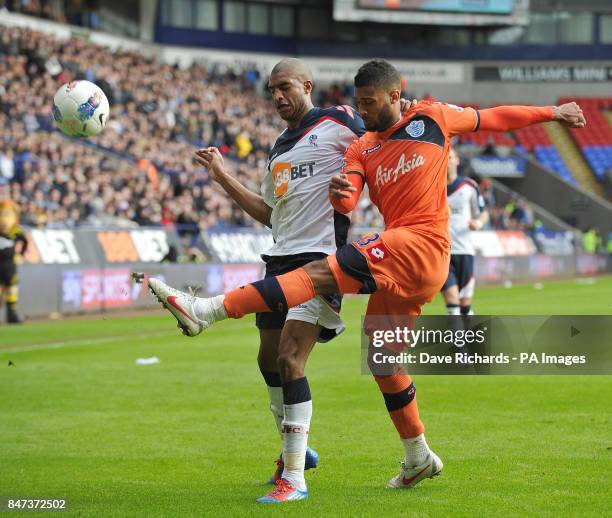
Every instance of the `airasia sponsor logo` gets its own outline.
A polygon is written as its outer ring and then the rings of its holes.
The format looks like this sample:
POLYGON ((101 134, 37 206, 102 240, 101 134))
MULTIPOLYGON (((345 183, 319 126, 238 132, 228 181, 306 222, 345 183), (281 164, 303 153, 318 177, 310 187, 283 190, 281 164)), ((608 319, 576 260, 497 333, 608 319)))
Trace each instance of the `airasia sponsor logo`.
POLYGON ((399 176, 409 173, 419 167, 423 166, 427 160, 421 155, 413 154, 411 158, 407 158, 403 152, 397 163, 394 167, 387 167, 383 168, 380 164, 376 171, 375 185, 380 189, 390 182, 396 183, 399 176))

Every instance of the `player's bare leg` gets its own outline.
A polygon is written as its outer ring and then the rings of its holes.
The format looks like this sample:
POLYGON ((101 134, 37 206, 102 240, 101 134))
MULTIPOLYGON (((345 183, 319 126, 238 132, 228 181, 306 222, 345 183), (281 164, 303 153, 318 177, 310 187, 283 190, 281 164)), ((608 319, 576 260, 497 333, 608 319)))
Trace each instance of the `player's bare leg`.
MULTIPOLYGON (((280 437, 282 442, 282 423, 284 416, 282 385, 278 368, 278 350, 282 329, 259 329, 260 339, 260 345, 257 359, 259 368, 267 387, 270 401, 270 410, 272 414, 280 437)), ((277 466, 277 470, 269 482, 273 483, 279 478, 282 473, 282 461, 280 457, 276 460, 277 466)))
POLYGON ((407 489, 413 487, 426 478, 433 478, 441 473, 443 464, 439 457, 430 449, 425 438, 424 427, 420 419, 416 399, 416 391, 410 377, 402 369, 398 369, 395 373, 389 376, 375 376, 376 381, 384 397, 386 406, 392 420, 397 430, 405 450, 405 458, 401 462, 400 473, 386 484, 388 488, 399 489, 407 489))
POLYGON ((309 386, 304 372, 306 361, 321 331, 321 326, 297 320, 287 320, 282 331, 278 352, 278 367, 282 384, 284 418, 281 431, 283 442, 283 471, 280 478, 276 483, 276 488, 264 497, 257 500, 261 503, 274 503, 307 498, 308 494, 304 476, 304 469, 315 467, 319 456, 306 446, 312 413, 312 403, 309 386), (309 450, 310 458, 306 455, 309 450))
MULTIPOLYGON (((279 370, 279 345, 284 334, 282 329, 260 329, 260 346, 258 356, 258 366, 267 386, 270 400, 270 408, 282 443, 283 438, 282 425, 285 414, 282 382, 279 370)), ((308 446, 306 453, 303 469, 307 470, 316 467, 318 460, 318 454, 308 446)), ((284 457, 282 453, 276 461, 277 469, 269 481, 273 485, 282 477, 284 466, 284 457)), ((305 336, 298 331, 297 335, 291 331, 288 335, 297 339, 305 336)), ((290 322, 300 323, 297 321, 289 321, 285 325, 290 322)), ((305 343, 309 337, 304 337, 305 343)))
MULTIPOLYGON (((242 287, 215 298, 201 299, 194 298, 180 292, 155 279, 148 280, 150 289, 182 325, 190 325, 185 316, 187 313, 192 322, 198 321, 207 323, 202 329, 214 322, 228 317, 239 318, 249 313, 264 311, 282 310, 310 300, 317 294, 338 293, 359 293, 362 283, 345 274, 336 267, 333 274, 329 263, 338 263, 333 255, 326 259, 310 263, 304 267, 276 277, 271 277, 242 287)), ((390 487, 404 488, 413 486, 424 478, 434 476, 442 470, 442 464, 438 457, 430 451, 425 441, 422 431, 402 432, 405 428, 412 429, 417 421, 414 411, 416 406, 407 407, 410 400, 401 405, 402 410, 395 415, 394 422, 406 449, 407 454, 400 475, 389 483, 390 487), (429 452, 423 465, 415 463, 423 450, 429 452), (415 452, 416 457, 411 456, 415 452)), ((387 384, 384 380, 377 380, 382 392, 394 395, 401 392, 401 399, 409 398, 409 384, 405 377, 397 378, 390 380, 392 387, 382 388, 381 383, 387 384)), ((288 495, 289 489, 281 484, 278 490, 288 495)))
POLYGON ((460 315, 460 306, 459 289, 457 284, 455 284, 450 286, 446 289, 442 291, 442 295, 445 301, 448 315, 460 315))
POLYGON ((470 316, 474 314, 474 313, 471 307, 472 301, 472 297, 460 297, 460 302, 461 314, 465 316, 470 316))
MULTIPOLYGON (((401 463, 401 472, 387 483, 387 488, 402 489, 410 488, 427 478, 433 478, 441 473, 443 464, 439 457, 430 449, 425 438, 425 428, 420 418, 416 396, 416 389, 411 377, 401 367, 394 365, 387 365, 383 366, 370 362, 370 369, 381 392, 389 415, 397 431, 405 451, 405 456, 401 463)), ((373 358, 373 353, 380 353, 380 349, 374 347, 371 342, 369 359, 373 358)))
MULTIPOLYGON (((449 316, 449 329, 456 330, 469 328, 468 315, 471 314, 470 309, 471 299, 461 298, 458 284, 454 284, 441 291, 446 304, 447 312, 449 316)), ((461 348, 454 345, 450 349, 451 352, 462 352, 471 353, 467 345, 463 345, 461 348)))
POLYGON ((259 329, 260 344, 257 361, 261 373, 266 383, 268 389, 270 401, 270 409, 273 415, 279 435, 281 434, 282 422, 284 416, 283 411, 282 387, 278 367, 278 351, 282 329, 259 329))

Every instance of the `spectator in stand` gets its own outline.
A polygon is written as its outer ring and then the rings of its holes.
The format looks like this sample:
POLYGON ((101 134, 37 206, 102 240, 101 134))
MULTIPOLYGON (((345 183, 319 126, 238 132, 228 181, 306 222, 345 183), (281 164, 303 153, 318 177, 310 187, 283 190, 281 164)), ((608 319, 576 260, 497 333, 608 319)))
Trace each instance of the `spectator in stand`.
MULTIPOLYGON (((190 239, 199 229, 217 225, 253 225, 242 212, 234 209, 226 195, 211 184, 206 171, 193 162, 193 148, 218 145, 228 160, 237 161, 237 180, 255 191, 260 184, 259 174, 265 167, 268 150, 279 132, 280 120, 268 100, 260 94, 260 76, 257 70, 195 64, 185 69, 157 61, 136 52, 109 49, 75 38, 63 40, 23 28, 3 27, 0 37, 0 178, 9 179, 9 195, 23 207, 23 221, 29 225, 73 228, 80 225, 179 225, 190 239), (111 101, 111 117, 101 136, 85 141, 69 139, 54 130, 50 109, 55 91, 62 83, 83 78, 97 82, 111 101)), ((331 104, 348 104, 352 103, 352 88, 335 85, 321 93, 331 104)), ((357 224, 380 226, 382 222, 371 204, 364 202, 361 213, 356 215, 357 224)))
POLYGON ((492 229, 497 230, 504 230, 508 229, 508 214, 505 207, 497 205, 492 208, 491 214, 491 218, 490 222, 492 229))
POLYGON ((592 227, 582 234, 582 245, 583 251, 587 254, 593 255, 598 254, 603 252, 603 244, 599 229, 596 227, 592 227))
POLYGON ((523 199, 513 199, 510 203, 506 205, 506 211, 509 215, 508 224, 508 228, 512 230, 520 230, 527 231, 531 229, 533 225, 533 213, 527 202, 523 199))
POLYGON ((489 138, 486 145, 483 149, 482 151, 482 155, 489 156, 498 156, 497 148, 496 148, 494 140, 491 138, 489 138))

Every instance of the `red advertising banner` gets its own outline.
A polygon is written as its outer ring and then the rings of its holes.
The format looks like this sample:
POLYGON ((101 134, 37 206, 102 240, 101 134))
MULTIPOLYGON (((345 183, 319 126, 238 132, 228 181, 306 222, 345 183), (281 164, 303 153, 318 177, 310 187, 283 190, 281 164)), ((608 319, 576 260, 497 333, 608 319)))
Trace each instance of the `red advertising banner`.
POLYGON ((536 252, 536 248, 531 239, 522 231, 497 231, 496 233, 503 250, 504 256, 526 256, 534 254, 536 252))
POLYGON ((112 269, 105 270, 103 278, 103 298, 105 306, 112 307, 129 306, 132 302, 132 298, 131 293, 133 284, 131 280, 129 269, 112 269))
POLYGON ((223 291, 228 291, 234 289, 243 285, 251 283, 261 279, 261 266, 257 265, 224 265, 222 271, 222 275, 223 291))

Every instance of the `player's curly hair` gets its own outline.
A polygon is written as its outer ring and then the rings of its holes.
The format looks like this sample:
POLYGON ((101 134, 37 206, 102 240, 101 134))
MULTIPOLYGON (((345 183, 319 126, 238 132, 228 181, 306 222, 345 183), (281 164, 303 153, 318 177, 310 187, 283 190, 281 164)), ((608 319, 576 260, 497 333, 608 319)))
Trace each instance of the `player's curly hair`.
POLYGON ((395 67, 385 60, 381 59, 374 59, 362 64, 354 78, 354 87, 365 87, 370 86, 377 87, 394 88, 401 89, 401 76, 399 72, 395 67))

